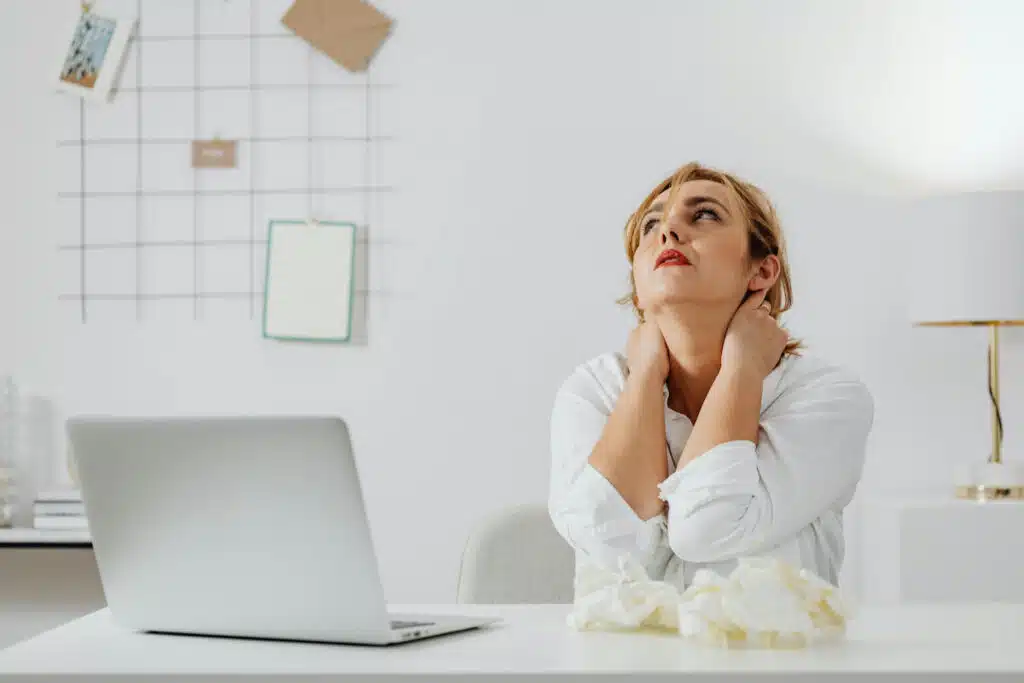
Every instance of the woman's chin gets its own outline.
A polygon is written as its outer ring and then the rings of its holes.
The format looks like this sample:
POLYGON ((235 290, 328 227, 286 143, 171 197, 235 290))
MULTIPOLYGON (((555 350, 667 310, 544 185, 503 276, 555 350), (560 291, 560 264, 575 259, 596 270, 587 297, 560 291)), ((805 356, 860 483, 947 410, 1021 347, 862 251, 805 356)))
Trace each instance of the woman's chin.
POLYGON ((688 293, 669 293, 652 300, 651 304, 644 309, 656 315, 680 310, 694 305, 698 302, 693 296, 688 293))

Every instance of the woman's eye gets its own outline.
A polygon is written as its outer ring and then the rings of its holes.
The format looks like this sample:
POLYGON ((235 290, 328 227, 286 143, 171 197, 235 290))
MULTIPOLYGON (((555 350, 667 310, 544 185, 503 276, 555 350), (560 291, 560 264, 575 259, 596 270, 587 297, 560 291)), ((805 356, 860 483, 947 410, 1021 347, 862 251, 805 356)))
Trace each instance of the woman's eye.
POLYGON ((650 218, 645 221, 642 226, 642 235, 647 235, 650 231, 652 229, 657 226, 658 222, 656 218, 650 218))
POLYGON ((694 220, 700 220, 704 214, 705 215, 710 216, 712 220, 719 220, 719 216, 713 209, 707 208, 701 208, 696 211, 694 215, 694 220))

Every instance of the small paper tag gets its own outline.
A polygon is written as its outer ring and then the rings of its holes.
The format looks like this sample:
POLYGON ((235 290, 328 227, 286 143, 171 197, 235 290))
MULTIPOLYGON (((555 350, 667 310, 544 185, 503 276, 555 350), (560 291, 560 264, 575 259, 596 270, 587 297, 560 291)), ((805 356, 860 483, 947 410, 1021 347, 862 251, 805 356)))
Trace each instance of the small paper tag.
POLYGON ((193 140, 192 145, 192 168, 234 168, 236 164, 236 155, 237 141, 227 140, 193 140))

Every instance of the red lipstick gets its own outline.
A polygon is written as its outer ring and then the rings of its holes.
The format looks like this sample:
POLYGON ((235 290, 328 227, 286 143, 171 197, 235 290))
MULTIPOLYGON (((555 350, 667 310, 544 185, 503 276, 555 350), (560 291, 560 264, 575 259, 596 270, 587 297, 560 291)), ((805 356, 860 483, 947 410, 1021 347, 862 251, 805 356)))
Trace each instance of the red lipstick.
POLYGON ((688 259, 680 251, 673 249, 666 249, 660 253, 656 260, 654 268, 657 269, 663 266, 686 266, 691 265, 688 259))

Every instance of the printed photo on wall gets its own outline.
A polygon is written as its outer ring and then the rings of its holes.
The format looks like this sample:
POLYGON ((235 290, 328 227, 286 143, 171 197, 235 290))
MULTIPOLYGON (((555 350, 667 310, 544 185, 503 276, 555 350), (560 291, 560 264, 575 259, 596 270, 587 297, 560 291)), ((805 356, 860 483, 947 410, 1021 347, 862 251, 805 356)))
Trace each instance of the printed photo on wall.
POLYGON ((110 100, 123 67, 128 45, 135 27, 135 20, 102 16, 89 9, 81 13, 76 23, 68 46, 61 63, 57 84, 58 90, 79 95, 89 100, 104 101, 110 100))

